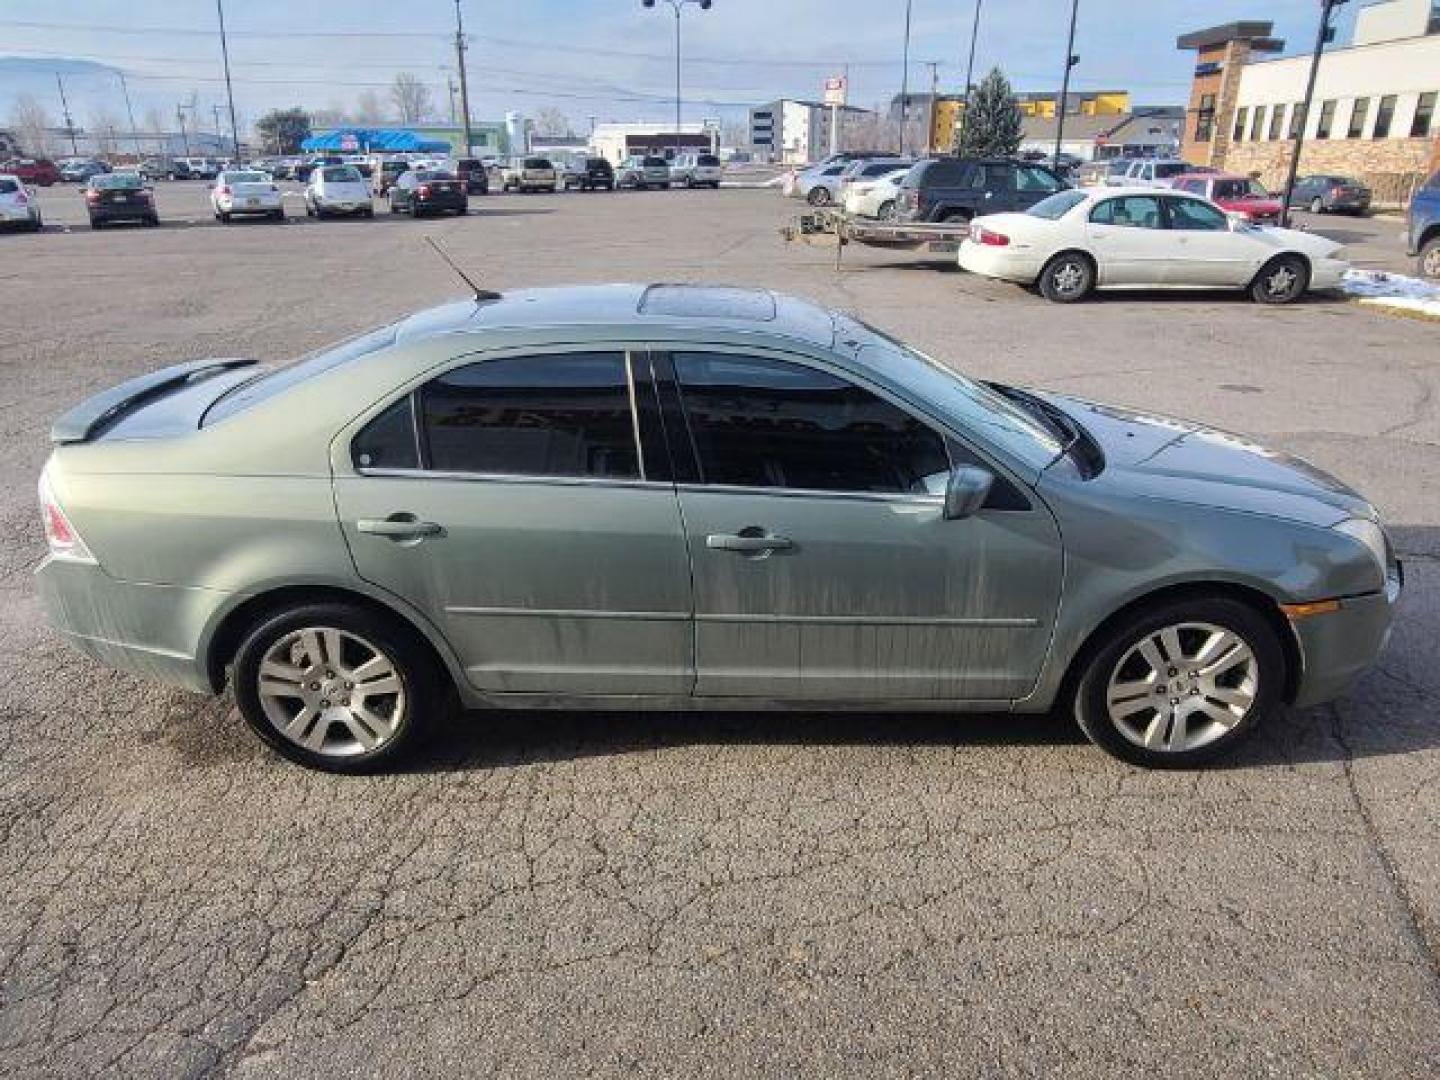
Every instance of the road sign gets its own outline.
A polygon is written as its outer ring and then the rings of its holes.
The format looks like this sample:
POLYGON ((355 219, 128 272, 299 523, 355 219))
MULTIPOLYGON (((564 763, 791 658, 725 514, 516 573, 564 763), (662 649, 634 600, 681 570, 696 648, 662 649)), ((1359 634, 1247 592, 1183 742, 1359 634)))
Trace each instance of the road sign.
POLYGON ((847 80, 844 76, 826 78, 824 86, 824 103, 828 106, 842 106, 846 104, 847 88, 847 80))

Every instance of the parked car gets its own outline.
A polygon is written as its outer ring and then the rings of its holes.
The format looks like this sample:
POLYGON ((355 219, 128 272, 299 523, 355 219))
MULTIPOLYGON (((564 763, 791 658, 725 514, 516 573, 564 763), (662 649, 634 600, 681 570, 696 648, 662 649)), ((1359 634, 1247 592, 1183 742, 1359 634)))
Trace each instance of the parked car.
POLYGON ((1177 176, 1220 172, 1211 166, 1196 165, 1180 159, 1135 159, 1130 162, 1125 172, 1111 181, 1119 186, 1169 187, 1177 176))
POLYGON ((680 154, 670 162, 670 183, 690 188, 707 186, 718 189, 722 180, 723 166, 718 156, 707 153, 680 154))
POLYGON ((172 164, 168 159, 161 157, 149 157, 141 160, 134 170, 148 182, 170 178, 172 164))
POLYGON ((411 168, 407 160, 401 159, 387 159, 378 163, 372 168, 371 181, 373 194, 378 197, 385 197, 396 180, 411 168))
POLYGON ((844 204, 851 186, 857 183, 868 181, 890 173, 899 168, 907 171, 914 163, 912 159, 900 158, 872 158, 857 160, 849 163, 839 176, 834 193, 835 201, 844 204))
POLYGON ((487 195, 489 191, 488 171, 482 161, 475 158, 463 158, 456 161, 454 170, 458 178, 464 183, 467 194, 487 195))
POLYGON ((44 187, 48 187, 61 181, 60 172, 52 160, 41 158, 13 158, 0 165, 0 171, 7 175, 14 176, 26 184, 44 187))
POLYGON ((295 168, 300 164, 300 159, 295 157, 282 157, 275 160, 271 165, 270 172, 273 179, 278 180, 293 180, 295 168))
POLYGON ((567 161, 562 177, 562 183, 565 190, 576 188, 582 191, 604 189, 611 192, 615 189, 615 172, 609 161, 601 157, 576 155, 567 161))
POLYGON ((137 222, 147 226, 159 226, 159 217, 152 190, 137 172, 113 172, 94 174, 81 190, 91 228, 97 230, 111 223, 124 221, 137 222))
POLYGON ((1317 214, 1328 212, 1347 213, 1363 216, 1369 209, 1372 196, 1370 188, 1354 178, 1333 174, 1310 175, 1297 179, 1291 193, 1290 206, 1306 208, 1317 214))
POLYGON ((813 206, 827 206, 837 200, 840 175, 849 167, 850 161, 833 161, 793 172, 787 178, 782 189, 788 196, 803 199, 813 206))
POLYGON ((42 215, 38 202, 19 177, 12 175, 0 174, 0 225, 25 229, 29 231, 39 231, 43 226, 42 215))
POLYGON ((73 183, 85 183, 95 176, 112 171, 110 166, 105 162, 97 160, 80 160, 66 163, 61 169, 61 177, 63 181, 73 183))
POLYGON ((311 175, 317 167, 332 165, 342 165, 346 163, 344 157, 337 155, 322 155, 300 161, 294 165, 291 171, 291 178, 302 183, 308 183, 311 175))
POLYGON ((615 171, 615 182, 618 187, 633 189, 648 189, 654 187, 668 189, 670 185, 670 176, 669 163, 665 158, 654 155, 635 155, 625 158, 615 171))
POLYGON ((1069 185, 1046 166, 999 158, 993 159, 942 157, 921 161, 912 168, 903 181, 897 202, 897 219, 907 222, 961 223, 983 214, 1024 209, 1069 185))
POLYGON ((344 164, 351 166, 358 172, 363 179, 368 179, 371 175, 373 167, 370 157, 363 155, 346 155, 343 159, 344 164))
POLYGON ((210 191, 212 210, 216 219, 228 224, 235 215, 258 215, 281 221, 285 218, 281 191, 269 175, 257 170, 238 170, 220 172, 210 191))
POLYGON ((188 156, 175 158, 176 174, 175 179, 212 179, 219 175, 221 170, 219 161, 213 158, 188 156))
POLYGON ((305 193, 306 214, 318 218, 336 215, 374 217, 370 185, 356 167, 348 165, 324 166, 313 171, 305 193))
POLYGON ((1103 185, 1107 182, 1112 170, 1117 163, 1112 160, 1098 160, 1086 162, 1078 167, 1073 173, 1073 182, 1078 186, 1086 187, 1103 185))
POLYGON ((556 170, 552 162, 547 158, 535 156, 518 156, 510 158, 502 168, 502 190, 507 192, 512 190, 527 193, 537 191, 545 191, 554 192, 558 190, 558 179, 556 170))
POLYGON ((1275 304, 1294 302, 1309 289, 1337 288, 1348 265, 1339 255, 1341 245, 1318 235, 1289 229, 1265 228, 1231 220, 1221 209, 1206 200, 1167 188, 1122 190, 1095 188, 1065 190, 1023 212, 977 217, 959 248, 959 265, 970 272, 1037 287, 1046 298, 1060 303, 1081 300, 1095 288, 1231 288, 1247 290, 1256 302, 1275 304))
POLYGON ((1407 245, 1409 254, 1417 257, 1419 273, 1426 278, 1440 279, 1440 171, 1436 171, 1414 194, 1407 211, 1407 245))
POLYGON ((453 212, 463 215, 468 211, 468 200, 463 183, 452 172, 412 170, 401 175, 391 187, 389 193, 389 210, 392 214, 409 213, 416 219, 431 213, 453 212))
POLYGON ((1280 225, 1283 207, 1282 199, 1272 194, 1257 180, 1246 176, 1218 173, 1205 174, 1183 174, 1174 178, 1170 185, 1176 190, 1188 192, 1207 199, 1232 216, 1258 224, 1280 225))
POLYGON ((911 166, 902 165, 878 176, 852 182, 847 186, 843 204, 844 210, 852 216, 894 220, 900 186, 911 166))
POLYGON ((1340 696, 1385 648, 1403 576, 1377 511, 1356 492, 1302 461, 1195 423, 970 378, 851 318, 767 290, 661 285, 520 290, 426 311, 265 375, 241 359, 196 360, 140 376, 81 403, 54 423, 39 498, 50 553, 34 574, 43 613, 72 645, 109 665, 208 694, 229 685, 250 729, 279 753, 311 767, 351 773, 393 763, 454 695, 465 707, 786 708, 1069 710, 1096 744, 1139 766, 1193 767, 1233 750, 1286 702, 1305 707, 1340 696))

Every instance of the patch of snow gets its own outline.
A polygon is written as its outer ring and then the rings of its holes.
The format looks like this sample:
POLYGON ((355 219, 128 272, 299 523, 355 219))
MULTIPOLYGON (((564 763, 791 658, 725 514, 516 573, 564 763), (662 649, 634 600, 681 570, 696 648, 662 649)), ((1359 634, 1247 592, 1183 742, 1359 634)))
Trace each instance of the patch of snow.
POLYGON ((1345 293, 1358 298, 1361 303, 1371 306, 1409 311, 1440 319, 1440 286, 1418 278, 1384 272, 1352 269, 1343 274, 1342 288, 1345 293))

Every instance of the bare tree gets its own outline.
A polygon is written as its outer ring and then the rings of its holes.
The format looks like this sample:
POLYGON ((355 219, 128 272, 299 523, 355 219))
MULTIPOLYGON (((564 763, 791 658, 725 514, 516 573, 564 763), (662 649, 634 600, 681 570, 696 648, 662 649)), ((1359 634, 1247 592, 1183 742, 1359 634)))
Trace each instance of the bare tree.
POLYGON ((378 94, 373 90, 367 89, 359 95, 354 112, 355 120, 364 123, 372 123, 383 120, 385 116, 385 108, 378 94))
POLYGON ((145 109, 141 120, 143 132, 163 135, 172 125, 167 122, 166 114, 159 108, 152 106, 145 109))
POLYGON ((536 134, 547 137, 566 137, 574 134, 568 117, 556 107, 546 107, 537 111, 534 120, 534 129, 536 134))
POLYGON ((53 119, 43 105, 32 95, 20 94, 16 98, 10 114, 10 124, 27 154, 44 157, 52 155, 54 146, 51 131, 53 119))
POLYGON ((87 125, 90 133, 95 141, 98 152, 104 156, 114 155, 119 148, 119 141, 127 132, 124 122, 118 114, 107 106, 100 106, 90 113, 87 125))
POLYGON ((401 72, 396 75, 389 92, 391 100, 398 114, 401 123, 408 124, 418 123, 421 119, 432 111, 431 90, 418 77, 408 72, 401 72))

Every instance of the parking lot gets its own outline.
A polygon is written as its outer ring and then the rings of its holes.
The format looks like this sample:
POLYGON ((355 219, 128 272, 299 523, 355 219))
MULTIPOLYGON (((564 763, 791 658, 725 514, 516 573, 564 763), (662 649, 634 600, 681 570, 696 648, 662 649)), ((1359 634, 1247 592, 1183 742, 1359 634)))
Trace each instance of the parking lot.
MULTIPOLYGON (((1440 325, 1372 312, 1335 295, 1269 309, 1226 294, 1110 295, 1067 307, 959 271, 946 259, 850 248, 838 273, 832 248, 783 243, 778 230, 799 206, 766 189, 475 197, 465 218, 308 222, 284 224, 211 221, 201 183, 158 185, 163 228, 89 232, 73 188, 44 191, 45 233, 0 236, 0 446, 0 1073, 11 1075, 373 1075, 593 1075, 968 1075, 1423 1076, 1440 1067, 1440 470, 1440 325), (456 720, 402 773, 357 779, 303 772, 259 746, 225 698, 209 700, 115 674, 70 651, 44 626, 28 578, 45 550, 34 498, 51 420, 72 403, 126 377, 192 356, 247 355, 274 362, 465 291, 422 240, 428 234, 488 288, 616 280, 725 282, 773 287, 849 309, 971 373, 1204 420, 1305 456, 1363 490, 1383 511, 1406 563, 1407 594, 1388 655, 1340 704, 1285 714, 1224 767, 1200 773, 1134 771, 1089 746, 1064 717, 808 714, 486 714, 456 720)), ((1359 234, 1357 261, 1405 271, 1395 219, 1324 219, 1315 227, 1359 234)))

